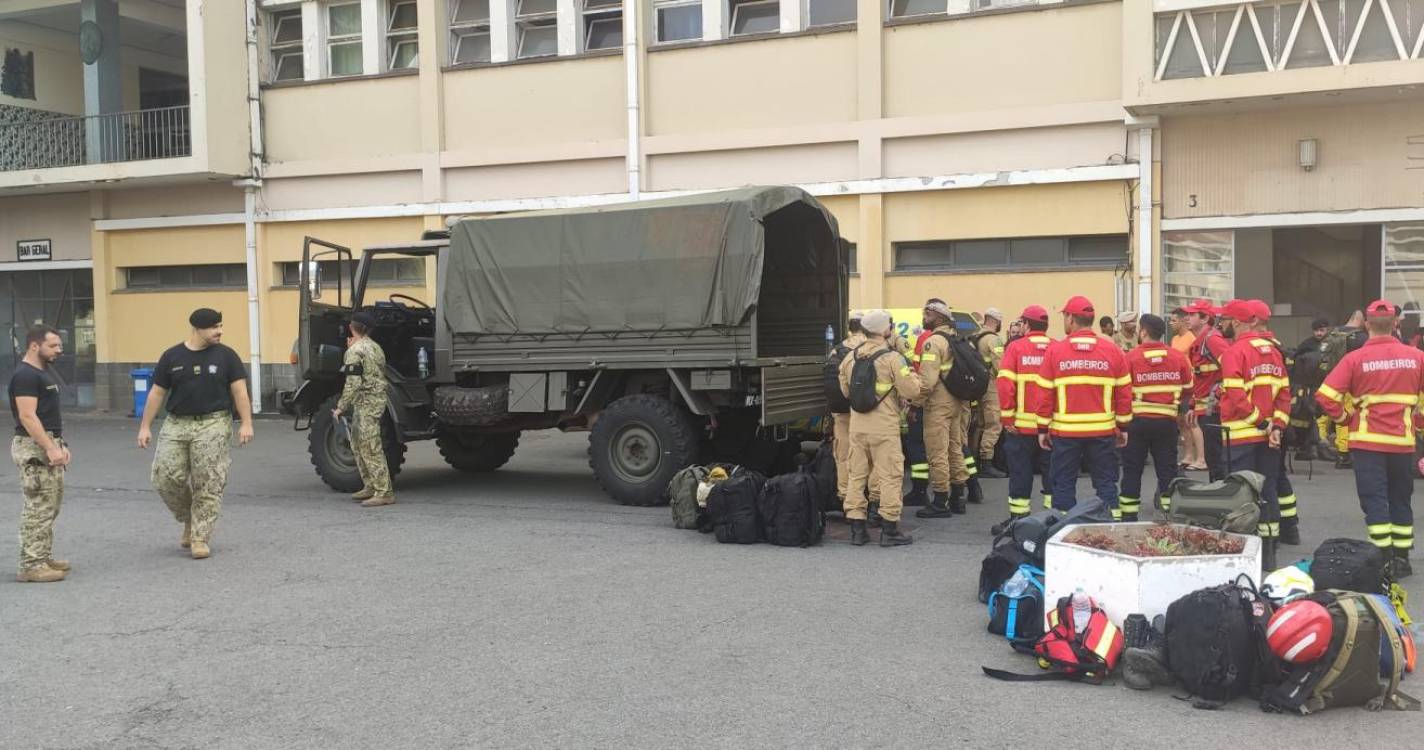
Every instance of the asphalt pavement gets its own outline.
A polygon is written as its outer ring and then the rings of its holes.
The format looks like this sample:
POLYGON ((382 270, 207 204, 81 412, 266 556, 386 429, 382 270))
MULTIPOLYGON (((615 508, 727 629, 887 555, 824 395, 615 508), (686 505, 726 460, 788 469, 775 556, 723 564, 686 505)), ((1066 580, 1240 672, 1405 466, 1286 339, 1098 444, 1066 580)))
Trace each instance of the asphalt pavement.
MULTIPOLYGON (((667 508, 625 508, 604 497, 588 471, 585 436, 529 432, 507 468, 477 479, 447 469, 431 444, 412 445, 394 506, 365 510, 321 485, 307 461, 304 438, 284 422, 261 421, 256 443, 237 452, 210 560, 194 561, 177 545, 180 529, 147 483, 150 454, 135 448, 133 420, 90 416, 67 421, 75 458, 57 531, 56 553, 75 564, 68 581, 42 586, 0 578, 0 748, 908 747, 1092 747, 1179 748, 1417 746, 1424 715, 1343 709, 1308 717, 1267 715, 1246 699, 1215 712, 1198 711, 1166 689, 1141 694, 1121 685, 1011 684, 985 678, 981 664, 1030 673, 1036 667, 985 630, 987 618, 974 593, 989 526, 1005 514, 1003 480, 986 481, 988 501, 965 517, 918 523, 912 547, 854 547, 837 540, 812 549, 719 545, 710 536, 673 529, 667 508)), ((1296 474, 1305 543, 1283 559, 1306 555, 1326 536, 1363 536, 1352 475, 1315 463, 1313 479, 1296 474)), ((0 466, 0 559, 16 561, 20 498, 13 466, 0 466)), ((1414 695, 1424 694, 1424 677, 1403 684, 1414 695)))

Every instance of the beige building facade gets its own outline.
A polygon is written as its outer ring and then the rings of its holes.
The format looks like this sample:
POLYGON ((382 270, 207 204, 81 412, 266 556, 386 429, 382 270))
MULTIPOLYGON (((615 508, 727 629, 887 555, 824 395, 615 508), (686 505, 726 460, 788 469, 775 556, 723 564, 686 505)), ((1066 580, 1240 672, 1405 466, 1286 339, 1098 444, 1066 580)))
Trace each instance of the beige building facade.
MULTIPOLYGON (((1205 62, 1206 10, 1145 0, 1038 3, 952 0, 130 0, 15 0, 0 7, 0 45, 8 62, 0 99, 0 222, 1 286, 1 328, 52 319, 75 338, 74 401, 121 412, 131 405, 129 373, 183 335, 187 310, 203 303, 225 311, 228 341, 253 368, 265 410, 297 382, 289 359, 297 326, 297 264, 306 235, 353 247, 412 240, 453 216, 608 203, 761 183, 798 184, 824 200, 851 244, 851 305, 914 309, 932 295, 969 310, 1060 304, 1070 293, 1088 294, 1104 314, 1127 308, 1160 309, 1192 291, 1286 290, 1275 258, 1288 251, 1335 270, 1339 243, 1357 241, 1359 258, 1374 252, 1376 277, 1400 278, 1398 247, 1421 200, 1408 130, 1420 111, 1404 88, 1424 73, 1416 45, 1398 59, 1255 71, 1205 62), (1307 237, 1304 216, 1387 211, 1307 237), (1298 168, 1299 140, 1318 143, 1317 167, 1298 168), (1185 38, 1203 75, 1194 77, 1175 50, 1185 38), (52 305, 20 305, 21 293, 52 305)), ((375 270, 383 291, 433 298, 434 272, 418 262, 393 261, 375 270)), ((1404 7, 1400 46, 1417 39, 1406 0, 1390 0, 1392 19, 1404 7)), ((1371 25, 1355 50, 1377 48, 1371 25)), ((1237 9, 1209 6, 1212 19, 1237 9)))

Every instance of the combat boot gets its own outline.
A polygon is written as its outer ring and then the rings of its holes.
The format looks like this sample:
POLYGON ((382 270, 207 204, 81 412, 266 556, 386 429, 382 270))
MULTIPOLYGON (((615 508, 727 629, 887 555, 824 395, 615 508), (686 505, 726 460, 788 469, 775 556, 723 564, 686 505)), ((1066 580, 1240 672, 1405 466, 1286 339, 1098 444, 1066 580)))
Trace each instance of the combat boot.
POLYGON ((52 559, 53 558, 46 560, 45 564, 51 569, 66 573, 70 571, 72 566, 68 561, 64 560, 52 559))
POLYGON ((902 502, 904 506, 923 506, 927 504, 929 500, 928 493, 928 479, 912 479, 910 492, 902 498, 902 502))
POLYGON ((190 552, 193 559, 205 559, 209 557, 211 553, 208 543, 204 540, 192 539, 190 552))
POLYGON ((368 487, 364 487, 357 492, 352 494, 351 497, 353 501, 360 502, 371 498, 375 496, 375 491, 368 487))
POLYGON ((983 499, 982 490, 978 481, 977 477, 971 477, 965 486, 959 487, 965 492, 951 494, 950 503, 951 510, 956 514, 963 515, 967 514, 966 495, 969 502, 981 504, 983 499))
MULTIPOLYGON (((950 500, 950 494, 937 491, 930 503, 916 512, 916 517, 922 519, 951 517, 953 513, 949 506, 950 500)), ((960 489, 959 485, 955 485, 956 490, 960 489)))
POLYGON ((983 478, 1000 479, 1007 478, 1007 474, 1002 472, 995 467, 992 461, 992 457, 981 457, 977 463, 978 476, 983 478))
POLYGON ((183 531, 180 540, 180 547, 186 549, 191 548, 191 521, 189 521, 184 523, 183 531))
POLYGON ((1160 644, 1151 646, 1127 648, 1123 653, 1123 676, 1125 684, 1132 689, 1149 690, 1155 685, 1170 685, 1173 681, 1172 673, 1166 668, 1166 653, 1160 644))
POLYGON ((1279 541, 1280 545, 1293 546, 1299 546, 1301 542, 1298 519, 1293 518, 1281 521, 1279 541))
POLYGON ((1263 576, 1277 569, 1277 539, 1273 538, 1261 538, 1262 558, 1262 564, 1263 576))
POLYGON ((1120 521, 1126 523, 1134 523, 1139 521, 1139 514, 1137 513, 1122 512, 1121 515, 1120 521))
POLYGON ((393 495, 388 495, 384 496, 374 496, 362 502, 360 506, 369 508, 390 505, 396 502, 393 495))
POLYGON ((872 502, 868 506, 867 517, 867 526, 871 528, 880 528, 882 520, 879 514, 879 503, 872 502))
POLYGON ((870 541, 866 520, 860 519, 854 519, 850 521, 850 541, 853 546, 863 546, 870 541))
POLYGON ((1393 576, 1395 580, 1400 580, 1412 576, 1412 566, 1409 557, 1409 549, 1396 548, 1393 563, 1393 576))
POLYGON ((907 545, 911 544, 913 540, 911 536, 900 531, 898 521, 883 520, 881 531, 880 546, 887 547, 907 545))
POLYGON ((63 581, 67 573, 52 568, 45 564, 40 565, 18 571, 16 578, 17 582, 38 582, 42 583, 63 581))

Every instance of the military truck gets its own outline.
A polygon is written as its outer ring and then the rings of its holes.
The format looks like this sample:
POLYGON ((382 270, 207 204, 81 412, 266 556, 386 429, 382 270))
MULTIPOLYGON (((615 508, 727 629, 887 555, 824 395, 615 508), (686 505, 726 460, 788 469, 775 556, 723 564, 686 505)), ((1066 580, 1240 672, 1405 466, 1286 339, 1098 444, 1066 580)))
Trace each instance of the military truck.
POLYGON ((620 205, 463 218, 408 244, 365 248, 361 253, 308 236, 300 269, 300 331, 296 349, 304 383, 283 401, 298 430, 309 430, 309 455, 319 477, 334 490, 355 491, 361 484, 344 426, 330 416, 342 388, 346 325, 354 311, 369 311, 377 322, 371 334, 387 354, 390 406, 382 427, 388 465, 398 473, 409 442, 433 439, 447 464, 472 475, 496 470, 511 459, 525 430, 589 431, 589 464, 606 493, 625 505, 657 505, 673 473, 703 459, 761 462, 800 440, 793 427, 826 412, 822 373, 828 333, 839 341, 846 307, 846 248, 833 217, 811 195, 792 187, 758 187, 620 205), (369 299, 371 264, 381 258, 434 258, 435 298, 430 303, 407 294, 369 299), (349 268, 349 289, 321 278, 333 259, 349 268))

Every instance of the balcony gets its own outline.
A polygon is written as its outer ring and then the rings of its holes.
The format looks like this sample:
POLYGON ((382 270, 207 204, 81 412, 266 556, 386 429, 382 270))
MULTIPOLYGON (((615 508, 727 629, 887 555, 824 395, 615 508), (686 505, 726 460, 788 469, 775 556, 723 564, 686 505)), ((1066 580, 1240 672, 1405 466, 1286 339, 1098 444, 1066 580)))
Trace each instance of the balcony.
POLYGON ((24 122, 0 124, 0 171, 43 169, 186 157, 192 154, 189 106, 184 105, 92 116, 58 116, 24 122))
POLYGON ((1354 98, 1371 89, 1424 85, 1424 0, 1320 0, 1223 3, 1219 0, 1126 0, 1124 24, 1124 104, 1137 115, 1171 110, 1171 105, 1211 103, 1215 105, 1258 98, 1346 93, 1354 98))

